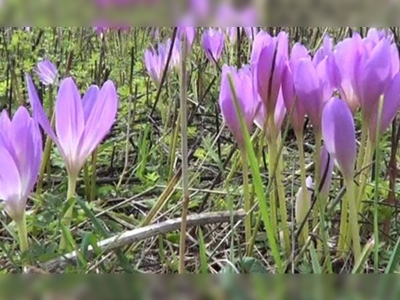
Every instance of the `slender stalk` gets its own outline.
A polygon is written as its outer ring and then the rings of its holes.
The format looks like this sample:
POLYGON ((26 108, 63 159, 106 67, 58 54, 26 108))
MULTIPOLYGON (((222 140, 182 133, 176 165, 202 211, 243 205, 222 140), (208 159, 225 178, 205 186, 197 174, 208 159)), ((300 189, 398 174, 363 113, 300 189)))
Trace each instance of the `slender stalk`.
POLYGON ((176 148, 178 139, 179 131, 179 126, 181 119, 181 110, 178 114, 178 117, 175 124, 172 125, 174 129, 171 135, 170 146, 169 160, 168 164, 169 168, 168 173, 168 179, 169 179, 173 176, 174 164, 176 153, 176 148))
MULTIPOLYGON (((279 146, 279 134, 275 125, 273 116, 268 118, 270 134, 269 149, 270 149, 269 164, 270 180, 273 180, 274 186, 273 184, 270 193, 271 201, 271 219, 273 215, 276 219, 274 220, 277 222, 276 212, 277 206, 277 201, 279 204, 279 209, 281 217, 281 226, 283 234, 283 239, 282 243, 285 250, 286 254, 290 254, 290 248, 291 244, 287 217, 287 212, 285 194, 282 178, 281 167, 281 157, 278 152, 279 146)), ((275 228, 279 228, 278 226, 275 228)))
POLYGON ((316 132, 315 135, 316 142, 315 143, 315 158, 314 156, 315 164, 315 198, 316 204, 313 208, 313 229, 317 226, 319 219, 320 227, 320 232, 321 240, 318 241, 317 245, 317 249, 320 253, 323 250, 326 262, 330 271, 332 270, 331 262, 328 244, 328 237, 327 233, 325 229, 325 218, 326 198, 319 192, 321 191, 323 182, 321 182, 322 177, 321 170, 321 163, 322 141, 322 137, 321 132, 316 132))
POLYGON ((359 183, 356 189, 356 199, 359 213, 362 209, 362 203, 361 205, 363 195, 365 190, 365 186, 368 178, 369 167, 365 167, 370 164, 370 159, 369 159, 371 151, 368 133, 368 122, 362 117, 361 138, 360 147, 359 153, 357 159, 356 171, 360 172, 359 174, 358 183, 359 183))
MULTIPOLYGON (((373 141, 376 150, 375 171, 375 187, 374 204, 374 208, 373 212, 374 216, 374 270, 377 274, 379 270, 379 217, 378 213, 379 213, 378 209, 379 201, 379 179, 380 155, 381 153, 379 145, 380 135, 380 131, 382 116, 383 101, 385 100, 381 96, 379 103, 378 109, 377 126, 375 136, 375 141, 373 141)), ((373 146, 371 143, 371 148, 373 146)))
POLYGON ((349 246, 349 242, 347 238, 348 224, 348 209, 349 205, 348 202, 349 201, 347 196, 345 196, 342 201, 341 210, 341 216, 339 233, 338 246, 338 250, 340 254, 341 255, 347 252, 347 250, 349 246))
POLYGON ((361 245, 359 232, 358 217, 357 204, 354 198, 355 193, 354 188, 354 183, 353 178, 345 178, 346 191, 345 198, 347 198, 347 203, 349 207, 349 228, 351 233, 351 237, 353 242, 353 251, 356 263, 358 262, 361 256, 361 245))
POLYGON ((85 198, 88 200, 86 201, 90 201, 91 183, 91 177, 89 173, 89 167, 87 161, 84 165, 83 170, 83 177, 85 188, 85 198))
POLYGON ((373 142, 368 138, 366 146, 366 149, 364 157, 364 161, 362 167, 362 169, 360 175, 360 182, 358 187, 358 191, 356 200, 357 202, 358 210, 361 214, 364 206, 362 201, 365 193, 365 191, 367 184, 368 178, 368 174, 370 170, 373 157, 374 149, 375 146, 373 142))
POLYGON ((244 146, 242 150, 241 148, 242 159, 243 169, 243 186, 244 204, 244 208, 246 213, 245 222, 245 237, 247 253, 249 253, 249 249, 252 235, 251 230, 252 223, 251 206, 250 200, 249 179, 248 175, 249 169, 248 171, 247 154, 244 146))
POLYGON ((278 167, 276 173, 276 183, 278 194, 279 200, 279 204, 281 220, 281 226, 283 234, 284 244, 285 250, 286 248, 286 253, 289 254, 291 249, 290 236, 287 214, 287 209, 286 202, 285 191, 283 183, 283 179, 281 169, 282 163, 282 159, 280 155, 277 159, 279 160, 278 165, 278 167))
POLYGON ((90 181, 90 201, 94 201, 96 196, 96 188, 97 170, 97 164, 98 148, 96 148, 92 154, 91 169, 92 171, 90 181))
MULTIPOLYGON (((77 176, 68 176, 68 182, 67 201, 67 205, 70 205, 69 206, 62 220, 62 223, 64 227, 68 230, 69 230, 72 219, 73 209, 75 202, 75 194, 76 188, 77 176)), ((60 250, 65 250, 67 247, 67 242, 68 238, 63 234, 61 237, 60 246, 59 245, 60 250)))
POLYGON ((362 169, 366 153, 367 142, 368 124, 363 119, 362 123, 361 132, 361 138, 358 156, 357 159, 356 171, 360 171, 362 169))
MULTIPOLYGON (((276 195, 275 184, 273 184, 270 191, 269 190, 270 211, 270 217, 272 226, 274 230, 274 234, 276 238, 277 236, 278 230, 277 211, 277 199, 276 195)), ((272 170, 271 166, 275 164, 275 159, 273 151, 272 146, 268 146, 269 152, 269 170, 270 174, 269 178, 270 182, 275 180, 272 174, 271 170, 272 170)))
POLYGON ((179 273, 182 274, 185 272, 185 259, 186 237, 187 220, 189 201, 189 183, 188 160, 188 143, 187 128, 188 124, 187 115, 187 77, 186 64, 187 52, 188 52, 186 39, 184 36, 181 42, 181 54, 180 85, 181 119, 181 138, 182 154, 182 177, 183 199, 182 215, 181 232, 180 238, 179 261, 179 273))
MULTIPOLYGON (((315 167, 315 176, 314 181, 317 188, 319 187, 321 174, 320 175, 321 158, 321 154, 322 142, 321 133, 315 133, 315 151, 314 155, 315 167)), ((313 228, 315 228, 319 220, 318 216, 319 212, 320 205, 315 205, 313 209, 313 228)), ((317 201, 320 201, 319 197, 317 197, 317 201)))
MULTIPOLYGON (((247 150, 248 160, 251 168, 255 190, 255 192, 258 198, 258 201, 263 222, 265 226, 266 232, 267 237, 273 258, 276 265, 277 271, 281 275, 284 271, 283 265, 280 253, 274 232, 277 228, 273 228, 268 211, 270 207, 268 205, 267 198, 264 192, 262 180, 259 170, 259 166, 258 161, 256 157, 254 149, 252 145, 249 132, 247 130, 245 122, 243 117, 240 112, 241 110, 239 102, 237 96, 234 84, 232 77, 229 74, 228 76, 230 88, 232 92, 236 113, 240 122, 240 125, 244 136, 245 146, 247 150)), ((267 187, 270 187, 271 183, 270 181, 267 187)), ((254 240, 251 241, 254 243, 254 240)))
MULTIPOLYGON (((48 135, 46 138, 44 150, 43 159, 40 169, 39 174, 39 176, 36 189, 36 193, 40 195, 42 192, 44 176, 47 167, 50 163, 50 159, 52 142, 51 138, 48 135)), ((51 126, 54 126, 55 119, 55 115, 53 113, 51 120, 51 126)))
MULTIPOLYGON (((310 203, 308 203, 308 194, 306 181, 305 158, 303 140, 303 133, 296 134, 299 154, 300 172, 301 187, 302 191, 300 197, 302 197, 301 201, 302 205, 300 209, 301 212, 299 218, 300 224, 304 221, 304 217, 306 216, 308 211, 310 208, 310 203)), ((300 240, 301 245, 304 245, 309 235, 309 225, 307 221, 304 226, 300 235, 302 237, 300 240)))
MULTIPOLYGON (((15 222, 17 227, 19 242, 22 257, 24 254, 28 256, 28 239, 26 221, 26 214, 24 209, 23 213, 22 218, 18 221, 15 222)), ((30 261, 29 256, 25 257, 27 258, 22 261, 24 265, 28 265, 30 261)))

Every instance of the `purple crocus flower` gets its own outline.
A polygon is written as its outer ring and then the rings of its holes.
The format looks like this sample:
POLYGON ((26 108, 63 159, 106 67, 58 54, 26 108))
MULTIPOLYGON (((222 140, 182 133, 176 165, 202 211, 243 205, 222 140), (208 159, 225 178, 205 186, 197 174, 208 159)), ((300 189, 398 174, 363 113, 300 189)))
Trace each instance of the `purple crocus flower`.
POLYGON ((322 131, 325 147, 334 160, 346 180, 353 180, 354 172, 354 168, 356 157, 356 148, 355 129, 353 117, 349 108, 344 101, 338 98, 331 98, 326 104, 323 111, 322 120, 322 131))
POLYGON ((375 29, 370 29, 366 38, 362 39, 358 34, 354 34, 352 38, 346 39, 337 45, 335 49, 335 60, 341 74, 341 79, 340 92, 343 99, 347 102, 353 113, 360 105, 364 122, 369 123, 378 110, 378 104, 380 97, 384 94, 390 83, 399 71, 399 59, 396 45, 392 42, 392 38, 383 31, 379 31, 375 29))
POLYGON ((249 40, 253 41, 255 38, 259 30, 258 31, 258 27, 243 27, 244 30, 246 35, 247 36, 249 40))
POLYGON ((159 86, 161 79, 166 64, 168 52, 168 44, 160 43, 158 45, 157 51, 152 47, 146 50, 144 54, 144 59, 146 68, 149 75, 154 82, 159 86))
POLYGON ((38 125, 30 116, 26 108, 20 106, 11 121, 5 109, 1 114, 0 119, 0 199, 4 201, 5 212, 17 223, 21 222, 25 212, 25 208, 28 197, 32 190, 37 179, 41 163, 42 155, 42 140, 40 131, 38 125))
POLYGON ((321 121, 322 111, 325 104, 331 97, 334 91, 339 84, 340 74, 335 63, 333 55, 329 55, 322 60, 316 67, 312 62, 310 58, 302 58, 295 64, 295 68, 293 74, 294 84, 298 99, 301 103, 310 119, 315 133, 319 134, 321 130, 321 121))
POLYGON ((359 105, 359 97, 356 92, 355 81, 355 72, 359 62, 362 49, 362 40, 360 36, 356 33, 354 33, 353 37, 345 39, 336 45, 334 52, 335 61, 340 73, 341 77, 341 81, 339 87, 340 93, 342 98, 348 105, 353 114, 354 114, 359 105))
POLYGON ((253 45, 251 57, 251 64, 258 93, 262 101, 266 107, 267 114, 274 114, 279 92, 281 87, 283 72, 288 59, 288 34, 282 31, 278 36, 273 38, 267 33, 261 30, 256 36, 253 45))
POLYGON ((286 65, 283 73, 282 86, 282 93, 284 102, 287 110, 291 115, 291 123, 296 135, 301 136, 303 131, 305 114, 305 110, 302 104, 296 97, 296 93, 293 80, 293 71, 298 60, 302 58, 306 58, 310 56, 305 46, 304 46, 296 42, 293 46, 289 63, 286 65))
POLYGON ((224 35, 220 29, 216 29, 210 28, 204 31, 202 41, 203 47, 205 51, 206 57, 212 62, 218 62, 222 54, 223 49, 224 45, 224 35))
POLYGON ((234 44, 237 42, 238 34, 238 28, 240 33, 241 33, 242 27, 222 27, 221 29, 224 31, 227 38, 230 44, 234 44))
POLYGON ((93 28, 95 32, 95 33, 100 35, 105 33, 109 27, 101 26, 97 27, 93 27, 93 28))
MULTIPOLYGON (((379 129, 382 134, 389 126, 397 114, 400 106, 400 73, 396 73, 398 74, 391 80, 389 84, 385 90, 383 97, 383 102, 381 114, 381 123, 379 129)), ((378 123, 378 112, 372 114, 369 124, 369 129, 371 141, 375 142, 376 138, 378 123)))
POLYGON ((58 71, 55 65, 50 61, 46 59, 44 59, 37 64, 37 69, 36 67, 35 72, 39 77, 40 81, 45 85, 49 85, 53 84, 56 80, 58 75, 58 71))
POLYGON ((34 113, 34 117, 39 123, 44 130, 51 138, 57 146, 65 162, 68 173, 70 177, 76 179, 87 158, 98 146, 105 136, 109 131, 115 120, 117 109, 117 93, 114 85, 110 80, 104 83, 101 89, 94 85, 89 88, 82 99, 79 93, 77 86, 72 78, 67 78, 62 81, 59 89, 55 107, 55 133, 53 130, 42 106, 31 78, 27 75, 27 82, 29 98, 34 113))
POLYGON ((196 27, 178 27, 177 33, 177 37, 182 40, 182 36, 185 36, 189 46, 189 48, 192 47, 195 39, 196 33, 196 27))
POLYGON ((393 76, 392 68, 391 49, 390 42, 384 38, 379 41, 374 47, 368 49, 364 46, 363 51, 360 57, 360 61, 354 75, 355 85, 355 90, 358 96, 359 101, 364 122, 369 123, 378 110, 379 99, 384 93, 391 81, 393 76))
POLYGON ((331 54, 333 50, 333 42, 332 38, 330 38, 329 34, 325 34, 323 39, 323 43, 321 48, 317 50, 313 58, 313 63, 316 65, 318 65, 323 59, 331 54))
MULTIPOLYGON (((175 68, 175 69, 180 67, 181 51, 181 40, 179 39, 175 39, 172 51, 170 63, 169 68, 175 68)), ((166 62, 169 50, 171 46, 171 39, 167 39, 165 46, 166 55, 164 59, 166 64, 166 62)))
POLYGON ((247 130, 250 131, 252 126, 256 107, 256 100, 253 85, 252 73, 247 65, 238 71, 233 67, 224 65, 222 69, 222 75, 219 99, 219 103, 224 121, 234 136, 240 148, 244 148, 244 139, 240 124, 235 107, 234 100, 229 81, 229 74, 231 75, 234 84, 238 102, 241 109, 241 113, 246 123, 247 130))

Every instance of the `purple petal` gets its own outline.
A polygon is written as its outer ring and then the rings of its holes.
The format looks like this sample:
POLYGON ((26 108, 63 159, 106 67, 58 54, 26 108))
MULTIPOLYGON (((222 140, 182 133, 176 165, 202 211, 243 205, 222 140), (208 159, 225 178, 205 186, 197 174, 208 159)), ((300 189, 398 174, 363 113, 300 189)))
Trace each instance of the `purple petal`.
POLYGON ((304 58, 299 60, 295 67, 293 79, 296 92, 297 92, 298 100, 305 110, 310 119, 315 131, 319 132, 321 125, 321 115, 323 107, 323 93, 322 88, 320 84, 320 80, 316 71, 310 59, 308 58, 304 58))
POLYGON ((340 92, 342 97, 346 102, 349 106, 353 114, 354 114, 356 110, 359 105, 359 98, 356 93, 355 84, 355 74, 356 70, 359 66, 362 47, 361 39, 359 35, 355 35, 351 38, 348 38, 344 40, 337 45, 334 53, 336 64, 339 70, 341 77, 340 92))
MULTIPOLYGON (((59 142, 67 159, 69 164, 68 168, 74 168, 73 164, 77 157, 79 142, 85 129, 85 125, 82 101, 77 87, 72 78, 65 78, 62 82, 59 89, 55 108, 56 118, 55 126, 59 142)), ((100 117, 96 122, 101 123, 104 122, 100 117)))
POLYGON ((251 40, 254 40, 256 35, 257 35, 258 29, 257 27, 243 27, 247 37, 251 40))
POLYGON ((313 62, 315 66, 319 64, 324 58, 332 53, 333 42, 328 33, 324 36, 322 48, 318 49, 313 58, 313 62))
POLYGON ((196 31, 196 27, 178 27, 178 31, 177 33, 180 38, 182 38, 182 35, 185 35, 187 41, 189 46, 191 47, 193 44, 195 37, 196 31))
POLYGON ((31 191, 36 181, 38 175, 41 162, 42 152, 42 142, 41 135, 36 123, 30 116, 25 107, 20 107, 16 112, 13 118, 10 129, 10 138, 12 145, 12 151, 9 151, 13 157, 20 175, 21 187, 22 193, 27 197, 31 191))
MULTIPOLYGON (((392 80, 386 90, 384 95, 381 120, 380 131, 382 133, 387 129, 395 117, 398 111, 400 104, 400 73, 398 73, 392 80)), ((372 137, 372 140, 375 140, 377 127, 378 111, 376 111, 373 115, 371 119, 370 126, 370 133, 372 137)))
POLYGON ((0 199, 5 201, 5 209, 8 214, 15 220, 19 220, 22 216, 23 212, 25 208, 26 200, 21 198, 21 184, 18 169, 15 162, 13 157, 3 145, 0 145, 0 166, 1 164, 0 173, 0 199))
POLYGON ((275 122, 275 125, 278 131, 280 131, 282 127, 283 122, 287 112, 285 104, 283 98, 282 90, 280 90, 276 106, 274 118, 275 122))
POLYGON ((96 148, 110 130, 116 118, 118 102, 118 96, 114 85, 112 81, 108 80, 102 87, 93 106, 86 122, 84 132, 79 142, 79 161, 82 165, 87 158, 96 148))
POLYGON ((211 62, 218 61, 220 58, 223 50, 224 44, 224 36, 222 32, 223 31, 212 29, 214 28, 209 28, 208 30, 204 31, 203 36, 202 42, 205 53, 207 57, 211 62))
POLYGON ((258 63, 261 51, 261 50, 272 42, 274 44, 275 43, 272 38, 268 33, 264 31, 259 31, 261 32, 258 32, 254 39, 252 47, 252 51, 251 55, 250 64, 252 67, 253 70, 258 63))
POLYGON ((283 73, 282 88, 282 97, 288 114, 291 114, 291 123, 297 135, 303 131, 305 111, 300 101, 296 97, 292 72, 288 65, 283 73))
POLYGON ((340 85, 341 79, 340 72, 338 68, 334 59, 333 55, 328 55, 317 65, 316 69, 318 76, 322 85, 323 99, 324 102, 330 99, 335 89, 337 89, 340 85))
POLYGON ((146 49, 144 55, 145 66, 149 75, 154 82, 159 82, 161 75, 156 71, 156 67, 155 66, 157 62, 156 61, 155 53, 152 51, 154 50, 146 49))
POLYGON ((392 44, 391 47, 391 60, 392 70, 392 74, 393 78, 400 70, 400 66, 399 55, 398 49, 396 44, 392 44))
POLYGON ((331 158, 325 146, 323 146, 321 152, 321 165, 320 172, 321 180, 325 179, 321 190, 321 194, 327 196, 330 188, 333 171, 334 165, 334 161, 332 157, 331 158))
MULTIPOLYGON (((271 39, 270 42, 264 45, 259 54, 258 60, 256 66, 256 70, 255 75, 257 85, 257 89, 262 101, 267 107, 267 109, 271 107, 272 109, 275 105, 275 103, 268 105, 269 102, 273 102, 273 98, 272 94, 273 84, 274 80, 273 79, 274 74, 272 74, 273 70, 274 61, 275 45, 271 39)), ((277 96, 279 86, 274 88, 274 92, 277 96)))
POLYGON ((363 69, 360 70, 359 78, 357 87, 360 98, 360 103, 364 118, 368 122, 374 112, 376 112, 379 99, 383 93, 386 86, 389 82, 391 78, 391 55, 389 42, 383 38, 373 50, 363 69))
POLYGON ((5 109, 1 112, 0 119, 0 143, 4 143, 2 144, 7 145, 10 143, 10 134, 11 121, 8 115, 7 109, 6 111, 5 109))
POLYGON ((246 123, 247 130, 250 131, 254 118, 256 103, 254 91, 252 84, 253 80, 252 79, 250 70, 246 67, 238 71, 235 68, 224 65, 222 71, 221 87, 220 91, 219 102, 223 118, 227 126, 234 136, 238 143, 239 147, 244 147, 244 139, 239 120, 237 114, 232 92, 230 87, 228 74, 231 75, 234 85, 241 113, 246 123))
POLYGON ((99 93, 99 87, 96 85, 91 85, 85 94, 82 100, 83 110, 84 114, 84 118, 85 122, 86 122, 89 116, 97 98, 99 93))
POLYGON ((29 100, 33 110, 33 117, 40 125, 43 129, 50 137, 57 146, 63 156, 64 154, 63 150, 55 133, 53 130, 49 120, 47 117, 42 105, 40 102, 36 89, 30 76, 26 75, 27 88, 28 92, 29 100))
POLYGON ((353 117, 350 110, 344 101, 337 98, 333 98, 326 103, 323 111, 322 122, 322 133, 326 148, 334 159, 338 167, 342 173, 346 180, 353 180, 356 153, 355 129, 353 117))
POLYGON ((293 71, 294 65, 294 63, 298 60, 302 58, 306 58, 309 57, 309 52, 307 48, 303 45, 299 43, 295 43, 293 46, 290 57, 290 67, 293 71))
POLYGON ((41 81, 44 85, 50 85, 54 83, 57 77, 57 73, 58 73, 57 69, 54 64, 50 61, 46 59, 37 64, 37 68, 35 72, 39 77, 41 81))

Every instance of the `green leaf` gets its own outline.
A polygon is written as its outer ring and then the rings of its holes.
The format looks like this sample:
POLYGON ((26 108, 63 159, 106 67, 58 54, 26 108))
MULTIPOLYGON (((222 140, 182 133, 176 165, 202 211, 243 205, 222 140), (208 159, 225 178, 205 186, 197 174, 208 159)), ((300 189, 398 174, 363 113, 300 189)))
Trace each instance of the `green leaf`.
POLYGON ((252 274, 266 274, 270 273, 268 271, 262 263, 261 261, 255 258, 251 257, 244 257, 241 262, 242 270, 243 273, 252 274))
POLYGON ((207 274, 208 272, 208 263, 206 247, 202 230, 199 227, 199 241, 200 255, 200 259, 201 273, 203 274, 207 274))
POLYGON ((233 96, 235 107, 236 112, 240 121, 241 128, 244 136, 246 152, 248 156, 249 161, 253 177, 254 188, 257 196, 260 208, 262 220, 265 226, 269 244, 272 254, 274 261, 275 261, 278 273, 282 274, 284 270, 277 241, 274 232, 277 232, 277 228, 273 228, 270 218, 269 213, 268 200, 267 202, 266 194, 264 190, 258 162, 255 153, 254 149, 251 142, 250 136, 248 131, 243 117, 241 111, 234 85, 233 80, 231 76, 229 76, 229 80, 230 86, 233 96))
POLYGON ((322 274, 322 268, 319 261, 317 253, 313 244, 311 244, 310 247, 310 252, 312 264, 313 272, 315 274, 322 274))
POLYGON ((390 259, 386 269, 385 272, 385 274, 393 274, 395 270, 398 266, 399 261, 400 257, 400 238, 399 238, 396 244, 390 259))

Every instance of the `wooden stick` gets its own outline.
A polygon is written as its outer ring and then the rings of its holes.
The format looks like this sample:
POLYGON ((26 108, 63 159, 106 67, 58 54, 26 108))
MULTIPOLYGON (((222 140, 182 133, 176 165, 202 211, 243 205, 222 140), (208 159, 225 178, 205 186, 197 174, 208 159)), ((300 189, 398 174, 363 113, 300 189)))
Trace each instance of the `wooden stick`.
MULTIPOLYGON (((181 226, 182 220, 181 218, 177 218, 139 228, 119 234, 99 242, 96 246, 102 250, 103 254, 134 243, 163 234, 174 231, 179 230, 181 226)), ((203 226, 213 224, 227 223, 230 222, 231 216, 231 212, 213 212, 211 213, 205 213, 193 215, 187 217, 187 227, 203 226)), ((78 256, 78 252, 74 251, 56 259, 49 261, 44 264, 44 268, 52 270, 62 268, 70 264, 76 263, 78 256)), ((233 212, 233 218, 235 222, 242 220, 246 214, 243 210, 233 212)), ((94 249, 90 245, 87 250, 88 253, 92 253, 94 249)))

